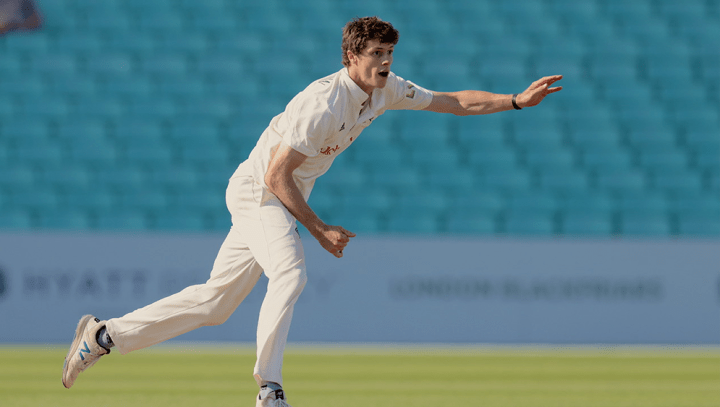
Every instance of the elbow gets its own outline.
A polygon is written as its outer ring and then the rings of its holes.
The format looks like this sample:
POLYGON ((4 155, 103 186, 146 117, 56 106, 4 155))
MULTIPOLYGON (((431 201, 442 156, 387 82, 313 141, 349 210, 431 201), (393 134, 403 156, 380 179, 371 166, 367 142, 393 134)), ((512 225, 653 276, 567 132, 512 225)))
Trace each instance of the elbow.
POLYGON ((275 194, 275 192, 278 188, 279 182, 278 177, 273 173, 269 171, 268 171, 264 177, 264 181, 268 189, 271 193, 275 194))

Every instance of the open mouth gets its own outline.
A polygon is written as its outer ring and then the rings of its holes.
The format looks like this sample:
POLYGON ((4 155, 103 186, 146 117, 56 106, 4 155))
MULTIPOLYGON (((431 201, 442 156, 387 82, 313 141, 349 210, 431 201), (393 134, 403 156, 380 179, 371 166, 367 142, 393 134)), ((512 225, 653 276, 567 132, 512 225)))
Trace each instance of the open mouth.
POLYGON ((389 71, 385 71, 383 72, 379 72, 379 75, 386 78, 388 77, 390 72, 389 71))

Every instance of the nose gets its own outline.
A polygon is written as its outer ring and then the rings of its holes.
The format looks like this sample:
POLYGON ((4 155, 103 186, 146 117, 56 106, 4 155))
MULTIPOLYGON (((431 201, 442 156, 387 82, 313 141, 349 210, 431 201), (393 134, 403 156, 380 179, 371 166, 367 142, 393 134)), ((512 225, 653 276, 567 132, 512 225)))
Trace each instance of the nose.
POLYGON ((383 61, 382 60, 382 65, 389 66, 392 64, 393 60, 393 56, 391 55, 386 55, 383 61))

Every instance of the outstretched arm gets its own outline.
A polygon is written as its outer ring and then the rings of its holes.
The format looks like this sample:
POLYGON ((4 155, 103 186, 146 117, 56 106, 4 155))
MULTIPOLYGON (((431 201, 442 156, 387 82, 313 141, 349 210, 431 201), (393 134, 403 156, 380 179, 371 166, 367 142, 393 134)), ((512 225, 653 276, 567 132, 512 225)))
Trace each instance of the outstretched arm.
POLYGON ((331 226, 326 224, 317 216, 304 199, 293 178, 292 174, 307 158, 306 156, 283 143, 273 153, 265 178, 265 182, 269 189, 283 204, 296 219, 304 225, 326 250, 338 258, 343 257, 343 250, 348 243, 351 237, 355 237, 354 233, 350 232, 339 226, 331 226))
MULTIPOLYGON (((489 114, 514 109, 512 102, 512 95, 497 94, 483 91, 466 90, 457 92, 435 92, 432 102, 424 110, 442 113, 451 113, 459 116, 489 114)), ((544 77, 534 82, 524 91, 517 95, 516 102, 521 108, 535 106, 541 102, 547 95, 560 91, 563 87, 549 87, 563 77, 561 75, 544 77)))

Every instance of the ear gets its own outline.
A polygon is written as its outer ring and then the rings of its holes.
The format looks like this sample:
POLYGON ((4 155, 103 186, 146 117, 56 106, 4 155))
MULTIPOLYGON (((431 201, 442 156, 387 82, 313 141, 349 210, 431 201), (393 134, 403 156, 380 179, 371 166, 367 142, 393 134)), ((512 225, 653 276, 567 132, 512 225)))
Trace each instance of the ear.
POLYGON ((348 58, 351 65, 355 63, 357 63, 357 57, 352 51, 348 50, 347 53, 348 58))

